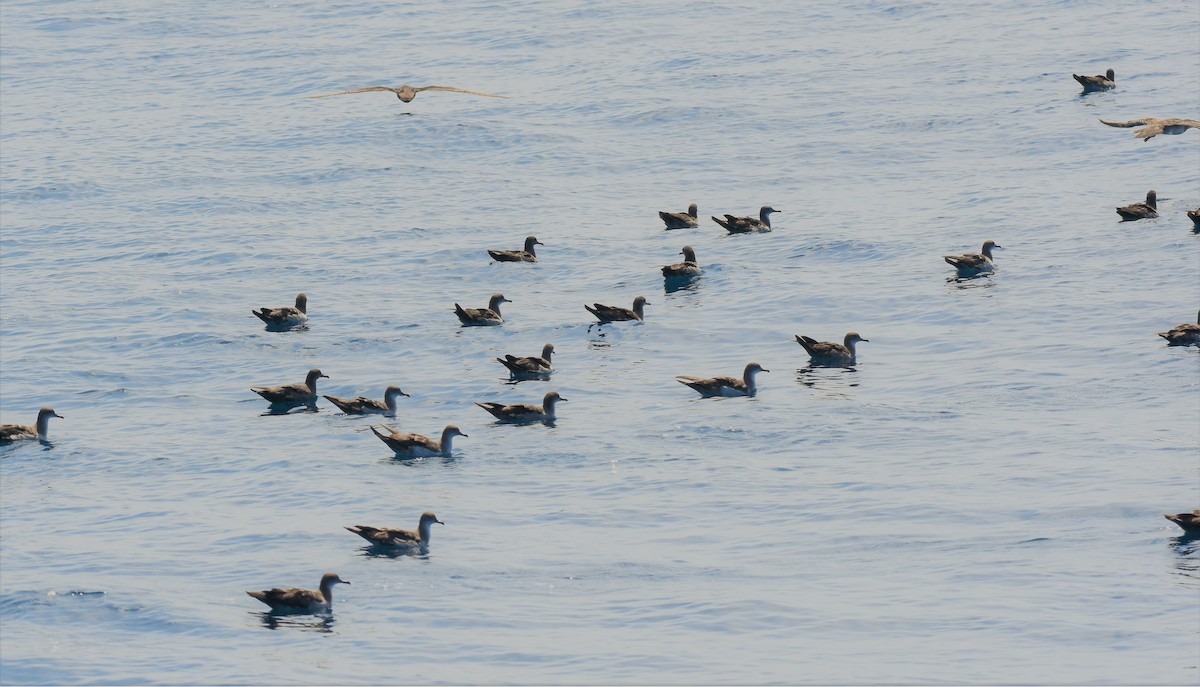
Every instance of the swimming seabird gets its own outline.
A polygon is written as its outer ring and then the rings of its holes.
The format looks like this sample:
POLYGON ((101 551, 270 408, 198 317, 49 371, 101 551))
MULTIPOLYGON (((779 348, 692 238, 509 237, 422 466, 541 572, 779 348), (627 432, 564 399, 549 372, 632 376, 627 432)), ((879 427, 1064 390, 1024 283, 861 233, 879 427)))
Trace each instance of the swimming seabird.
POLYGON ((461 93, 496 98, 508 99, 507 96, 498 95, 463 89, 453 87, 435 86, 414 87, 406 85, 397 88, 382 86, 374 86, 311 96, 306 97, 310 99, 317 98, 323 98, 341 95, 380 91, 390 92, 395 94, 401 101, 407 103, 412 101, 418 93, 425 91, 441 91, 461 93))
POLYGON ((700 393, 704 397, 711 397, 722 396, 726 397, 747 396, 755 396, 756 390, 755 375, 760 372, 769 372, 756 362, 750 362, 744 369, 743 378, 739 379, 735 377, 728 376, 709 378, 702 378, 684 375, 677 375, 676 380, 700 393))
POLYGON ((511 302, 499 293, 494 293, 491 297, 487 308, 463 308, 455 302, 455 312, 464 326, 489 326, 498 325, 503 323, 499 307, 501 303, 511 302))
POLYGON ((520 403, 507 405, 493 402, 482 403, 476 402, 476 404, 504 423, 524 423, 555 420, 555 403, 568 400, 561 397, 557 391, 551 391, 544 396, 542 406, 520 403))
POLYGON ((1121 221, 1133 221, 1145 218, 1154 218, 1158 217, 1156 201, 1156 192, 1153 190, 1147 191, 1145 203, 1139 203, 1121 207, 1117 207, 1116 211, 1122 219, 1121 221))
POLYGON ((650 304, 644 296, 639 296, 634 299, 632 309, 604 305, 596 302, 591 306, 585 305, 584 307, 599 319, 601 323, 620 321, 644 321, 644 306, 650 304))
POLYGON ((554 350, 554 344, 546 343, 543 348, 541 356, 518 357, 511 355, 507 355, 503 358, 496 358, 497 362, 505 366, 513 377, 545 375, 553 371, 551 360, 554 350))
POLYGON ((341 579, 336 573, 328 572, 322 576, 318 591, 295 588, 283 589, 275 588, 263 591, 246 591, 248 595, 270 606, 273 612, 288 613, 322 613, 331 611, 333 598, 332 589, 336 583, 351 584, 341 579))
POLYGON ((713 221, 725 228, 731 233, 771 232, 770 213, 781 212, 769 206, 761 206, 759 218, 747 217, 735 217, 726 213, 724 221, 712 216, 713 221))
POLYGON ((1098 120, 1107 125, 1114 127, 1127 128, 1139 126, 1145 127, 1132 133, 1134 136, 1147 141, 1159 134, 1177 135, 1183 133, 1190 128, 1200 128, 1200 121, 1179 118, 1157 119, 1148 117, 1124 122, 1111 122, 1104 120, 1098 120))
POLYGON ((1186 323, 1178 325, 1165 332, 1159 332, 1158 335, 1168 341, 1171 346, 1182 346, 1200 344, 1200 313, 1198 313, 1197 320, 1197 324, 1186 323))
POLYGON ((960 276, 972 276, 993 271, 995 266, 993 260, 992 251, 996 248, 1003 248, 991 240, 987 240, 983 245, 980 254, 964 254, 956 256, 943 256, 945 261, 956 268, 960 276))
POLYGON ((384 398, 382 402, 362 396, 352 399, 347 399, 326 395, 322 396, 348 415, 377 414, 395 415, 397 408, 397 397, 402 396, 408 397, 409 395, 396 386, 388 386, 385 391, 384 398))
POLYGON ((253 391, 272 404, 286 405, 314 405, 317 399, 316 382, 318 378, 329 378, 321 370, 314 368, 308 372, 305 384, 295 384, 270 387, 251 387, 253 391))
POLYGON ((35 425, 0 424, 0 443, 7 443, 21 440, 36 439, 40 441, 46 441, 49 421, 50 417, 57 417, 61 419, 64 416, 58 415, 51 407, 43 407, 39 411, 35 425))
POLYGON ((537 262, 534 245, 544 245, 533 236, 529 236, 525 239, 524 250, 498 250, 488 249, 487 251, 493 260, 501 262, 537 262))
POLYGON ((1200 229, 1200 208, 1194 210, 1190 210, 1186 213, 1188 217, 1192 220, 1195 229, 1200 229))
POLYGON ((856 364, 856 343, 870 341, 863 338, 856 332, 850 332, 845 335, 843 344, 832 342, 820 342, 807 336, 795 335, 796 341, 809 353, 813 365, 832 367, 844 367, 856 364))
POLYGON ((1110 90, 1116 87, 1115 80, 1115 73, 1113 69, 1109 68, 1105 75, 1087 76, 1083 76, 1072 74, 1073 78, 1083 87, 1083 92, 1086 93, 1110 90))
POLYGON ((462 433, 456 425, 447 425, 442 432, 440 441, 422 435, 401 433, 394 428, 387 425, 379 425, 389 432, 389 434, 382 433, 374 426, 370 427, 374 434, 394 451, 397 456, 406 457, 424 457, 437 456, 450 457, 452 450, 452 441, 454 437, 459 436, 466 438, 468 435, 462 433))
POLYGON ((295 307, 287 306, 276 308, 261 308, 257 310, 252 310, 252 313, 265 323, 271 329, 285 329, 294 327, 304 324, 308 320, 306 312, 307 298, 306 293, 300 293, 296 296, 295 307))
POLYGON ((685 258, 684 262, 661 267, 664 278, 676 278, 697 276, 701 274, 701 269, 698 264, 694 250, 691 246, 684 246, 680 252, 685 258))
POLYGON ((676 229, 694 227, 698 227, 698 205, 694 203, 690 204, 686 213, 670 213, 662 211, 658 213, 660 217, 665 224, 667 229, 676 229))
POLYGON ((1195 510, 1190 513, 1168 514, 1164 514, 1164 517, 1177 525, 1189 534, 1200 534, 1200 510, 1195 510))
POLYGON ((376 546, 402 548, 427 548, 430 538, 432 524, 445 524, 433 512, 426 512, 421 515, 418 527, 416 531, 365 526, 358 525, 344 528, 354 533, 376 546))

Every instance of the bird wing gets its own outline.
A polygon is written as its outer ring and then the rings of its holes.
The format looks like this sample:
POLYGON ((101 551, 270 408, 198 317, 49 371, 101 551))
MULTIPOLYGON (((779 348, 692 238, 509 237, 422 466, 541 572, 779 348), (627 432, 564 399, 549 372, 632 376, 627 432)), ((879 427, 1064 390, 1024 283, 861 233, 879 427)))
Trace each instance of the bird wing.
POLYGON ((1131 120, 1124 122, 1112 122, 1100 119, 1100 122, 1109 126, 1123 128, 1129 128, 1137 126, 1144 126, 1154 121, 1153 118, 1144 118, 1142 119, 1131 120))
MULTIPOLYGON (((435 91, 442 91, 462 93, 488 97, 509 99, 509 96, 504 96, 469 90, 452 87, 438 86, 426 86, 424 87, 416 87, 412 90, 418 92, 430 90, 435 91)), ((353 93, 358 91, 349 91, 353 93)), ((371 90, 369 89, 360 89, 363 90, 371 90)))
POLYGON ((398 93, 398 89, 390 87, 380 86, 367 87, 344 91, 323 94, 305 97, 310 99, 330 97, 340 95, 361 93, 366 92, 385 91, 393 93, 398 93))

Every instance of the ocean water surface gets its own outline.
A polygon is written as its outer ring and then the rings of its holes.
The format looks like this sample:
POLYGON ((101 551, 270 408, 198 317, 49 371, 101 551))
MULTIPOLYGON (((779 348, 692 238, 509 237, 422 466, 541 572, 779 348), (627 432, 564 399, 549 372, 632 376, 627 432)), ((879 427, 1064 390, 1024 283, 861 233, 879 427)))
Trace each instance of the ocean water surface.
POLYGON ((1200 544, 1160 516, 1200 507, 1200 358, 1196 347, 1169 347, 1154 333, 1193 319, 1200 304, 1200 239, 1184 211, 1200 207, 1200 130, 1144 142, 1096 120, 1200 116, 1200 15, 1194 2, 825 3, 667 2, 156 3, 11 0, 0 15, 0 421, 29 424, 43 404, 56 408, 49 441, 0 447, 0 683, 1200 683, 1200 544), (316 411, 272 415, 249 387, 301 382, 310 367, 324 370, 320 393, 378 398, 390 383, 408 392, 392 425, 434 437, 451 422, 466 432, 449 457, 399 461, 370 431, 377 418, 347 417, 322 399, 316 411), (325 570, 342 575, 331 616, 272 616, 244 590, 315 585, 325 570), (342 528, 353 524, 412 528, 426 509, 442 518, 427 554, 384 555, 342 528), (499 426, 474 401, 537 402, 552 388, 567 398, 554 425, 499 426), (737 375, 751 359, 765 366, 756 398, 701 399, 673 376, 737 375), (865 337, 854 369, 811 368, 795 334, 835 342, 852 329, 865 337), (371 85, 446 85, 510 96, 507 100, 428 91, 406 105, 384 92, 309 100, 304 96, 371 85), (552 379, 512 383, 494 357, 537 354, 548 341, 557 347, 552 379), (941 255, 977 251, 987 238, 1001 244, 994 276, 958 282, 941 255), (299 291, 309 294, 309 327, 269 333, 249 310, 290 304, 299 291), (754 214, 763 203, 779 208, 772 233, 728 236, 709 216, 754 214), (648 298, 645 323, 596 326, 583 304, 629 305, 638 294, 648 298), (452 306, 482 307, 494 291, 507 296, 502 327, 460 328, 452 306), (692 245, 705 274, 682 288, 665 288, 659 269, 692 245), (528 234, 542 240, 537 264, 492 264, 485 248, 519 248, 528 234), (1149 188, 1158 190, 1160 218, 1120 224, 1113 207, 1141 201, 1149 188), (1118 89, 1082 97, 1071 73, 1096 74, 1115 68, 1118 89), (656 213, 700 204, 700 227, 666 232, 656 213))

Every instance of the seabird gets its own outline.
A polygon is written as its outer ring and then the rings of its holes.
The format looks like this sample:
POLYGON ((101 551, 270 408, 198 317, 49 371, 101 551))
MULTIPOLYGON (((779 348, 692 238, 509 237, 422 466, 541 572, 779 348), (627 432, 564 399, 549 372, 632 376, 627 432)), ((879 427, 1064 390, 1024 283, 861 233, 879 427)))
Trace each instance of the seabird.
POLYGON ((599 319, 601 323, 620 321, 644 321, 644 306, 650 304, 644 296, 637 296, 633 302, 633 308, 629 309, 595 303, 591 306, 585 305, 584 307, 599 319))
POLYGON ((795 335, 796 341, 809 353, 813 365, 832 367, 846 367, 856 365, 856 352, 855 345, 859 342, 870 342, 863 338, 856 332, 848 332, 844 338, 844 343, 840 344, 833 342, 820 342, 807 336, 795 335))
POLYGON ((694 203, 690 204, 686 213, 670 213, 662 211, 658 213, 660 217, 665 224, 667 229, 674 229, 698 227, 698 205, 694 203))
POLYGON ((736 217, 726 213, 724 221, 714 216, 712 220, 725 228, 731 233, 771 232, 770 213, 781 212, 769 206, 761 206, 759 218, 747 217, 736 217))
POLYGON ((1072 74, 1073 78, 1083 87, 1083 93, 1087 93, 1099 91, 1107 91, 1115 88, 1115 73, 1113 69, 1109 68, 1105 75, 1087 76, 1083 76, 1072 74))
POLYGON ((987 240, 983 245, 980 254, 964 254, 956 256, 943 256, 945 261, 956 268, 960 277, 974 276, 979 274, 992 272, 995 266, 993 261, 992 250, 996 248, 1003 248, 991 240, 987 240))
POLYGON ((336 573, 328 572, 322 576, 318 591, 295 588, 283 589, 275 588, 263 591, 246 591, 248 595, 270 606, 273 612, 286 613, 320 613, 329 612, 332 607, 332 589, 335 584, 351 584, 341 579, 336 573))
POLYGON ((555 420, 555 403, 568 400, 561 397, 557 391, 551 391, 544 396, 542 406, 520 403, 507 405, 493 402, 483 403, 476 402, 476 404, 504 423, 524 423, 555 420))
POLYGON ((554 345, 547 342, 544 346, 540 357, 532 356, 519 358, 512 355, 507 355, 503 358, 496 358, 496 361, 505 366, 513 377, 546 375, 552 372, 551 358, 554 351, 554 345))
POLYGON ((277 330, 292 328, 306 323, 308 319, 306 313, 307 297, 305 293, 301 293, 296 296, 295 307, 287 306, 276 308, 261 308, 251 312, 266 324, 268 329, 277 330))
POLYGON ((452 450, 452 441, 455 436, 468 437, 462 433, 456 425, 447 425, 442 432, 440 441, 432 439, 422 435, 401 433, 394 428, 387 425, 379 425, 389 432, 389 434, 382 433, 375 426, 371 427, 373 433, 400 457, 424 457, 437 456, 450 457, 452 450))
POLYGON ((677 375, 676 380, 700 393, 704 397, 717 397, 755 396, 756 390, 755 375, 760 372, 769 372, 756 362, 751 362, 745 367, 742 379, 728 376, 709 378, 702 378, 684 375, 677 375))
POLYGON ((421 515, 417 531, 398 529, 380 528, 358 525, 344 528, 356 534, 376 546, 385 547, 426 549, 429 545, 432 524, 444 524, 433 512, 426 512, 421 515))
POLYGON ((685 258, 684 262, 661 267, 664 278, 680 278, 697 276, 701 274, 701 269, 698 264, 694 250, 691 246, 684 246, 680 252, 685 258))
POLYGON ((1147 191, 1145 203, 1138 203, 1116 208, 1116 212, 1120 215, 1122 221, 1133 221, 1145 218, 1154 218, 1158 217, 1156 201, 1156 192, 1153 190, 1147 191))
POLYGON ((1192 220, 1195 229, 1200 229, 1200 208, 1194 210, 1190 210, 1186 213, 1188 217, 1192 220))
POLYGON ((0 424, 0 443, 7 443, 21 440, 36 439, 40 441, 47 441, 48 424, 50 417, 57 417, 61 419, 64 416, 58 415, 51 407, 43 407, 39 411, 35 425, 0 424))
POLYGON ((539 241, 533 236, 529 236, 525 239, 524 250, 486 250, 492 259, 501 262, 537 262, 534 245, 546 245, 539 241))
POLYGON ((496 98, 508 99, 507 96, 498 95, 463 89, 453 87, 435 86, 414 87, 406 85, 397 88, 382 86, 374 86, 311 96, 306 97, 310 99, 368 92, 382 91, 394 93, 401 101, 407 103, 412 101, 418 93, 425 91, 441 91, 461 93, 496 98))
POLYGON ((1164 517, 1177 525, 1189 534, 1200 534, 1200 510, 1195 510, 1190 513, 1168 514, 1164 514, 1164 517))
MULTIPOLYGON (((1200 344, 1200 313, 1198 313, 1197 320, 1197 324, 1186 323, 1178 325, 1165 332, 1159 332, 1158 335, 1168 341, 1169 345, 1176 346, 1182 346, 1200 344)), ((39 423, 42 417, 39 416, 39 423)))
POLYGON ((325 395, 325 398, 348 415, 377 414, 395 415, 397 408, 396 403, 399 396, 410 397, 397 386, 389 386, 385 391, 383 402, 360 396, 353 399, 348 399, 325 395))
POLYGON ((491 297, 487 308, 463 308, 455 302, 455 312, 464 326, 492 326, 502 324, 503 320, 501 316, 499 307, 501 303, 512 302, 499 293, 494 293, 491 297))
POLYGON ((329 378, 321 370, 314 368, 308 372, 305 384, 295 384, 270 387, 251 387, 253 391, 272 404, 285 405, 314 405, 317 399, 316 382, 318 378, 329 378))
POLYGON ((1099 120, 1104 124, 1114 127, 1127 128, 1139 126, 1145 127, 1132 133, 1134 136, 1147 141, 1159 134, 1177 135, 1183 133, 1190 128, 1200 128, 1200 121, 1178 118, 1158 119, 1146 117, 1141 119, 1131 120, 1124 122, 1111 122, 1104 120, 1099 120))

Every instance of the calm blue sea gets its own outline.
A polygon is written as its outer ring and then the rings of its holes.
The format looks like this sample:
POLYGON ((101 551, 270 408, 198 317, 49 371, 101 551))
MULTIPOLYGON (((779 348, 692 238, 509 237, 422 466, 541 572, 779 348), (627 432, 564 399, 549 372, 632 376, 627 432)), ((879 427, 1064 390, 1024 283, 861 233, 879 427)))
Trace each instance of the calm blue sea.
POLYGON ((1200 349, 1168 347, 1155 333, 1194 319, 1200 303, 1200 239, 1184 211, 1200 207, 1200 130, 1143 142, 1096 120, 1200 116, 1200 11, 1193 0, 1153 2, 572 2, 111 2, 7 0, 0 15, 0 422, 30 424, 43 404, 56 408, 49 444, 0 446, 0 683, 58 683, 1181 683, 1200 683, 1200 546, 1161 516, 1200 507, 1200 349), (449 458, 399 461, 368 429, 378 418, 346 417, 322 399, 318 411, 271 416, 249 387, 301 382, 311 366, 324 370, 320 393, 379 398, 390 383, 404 388, 397 427, 433 436, 451 422, 466 432, 449 458), (325 570, 341 574, 332 616, 271 617, 244 590, 316 585, 325 570), (425 509, 442 518, 427 555, 380 556, 342 526, 414 527, 425 509), (474 401, 537 402, 552 388, 566 397, 555 426, 498 426, 474 401), (673 376, 737 375, 751 359, 765 366, 755 399, 701 399, 673 376), (795 334, 836 342, 850 329, 865 336, 855 369, 811 369, 795 334), (444 85, 506 95, 510 100, 424 92, 408 105, 379 92, 308 101, 307 94, 403 83, 444 85), (547 342, 558 350, 552 380, 511 383, 495 356, 537 354, 547 342), (993 277, 957 282, 941 255, 977 251, 987 238, 1002 245, 993 277), (249 310, 290 304, 300 290, 309 294, 309 328, 269 333, 249 310), (650 300, 645 323, 595 327, 584 303, 629 305, 638 294, 650 300), (754 214, 763 203, 777 207, 773 233, 729 236, 709 216, 754 214), (501 328, 460 328, 452 306, 482 307, 494 291, 508 296, 501 328), (705 274, 684 289, 667 290, 658 269, 693 245, 705 274), (492 264, 485 248, 518 248, 527 234, 542 240, 539 264, 492 264), (1158 191, 1160 218, 1121 224, 1112 208, 1141 201, 1151 187, 1158 191), (1118 90, 1082 97, 1070 74, 1096 74, 1115 68, 1118 90), (699 203, 699 228, 665 232, 656 211, 678 211, 699 203))

